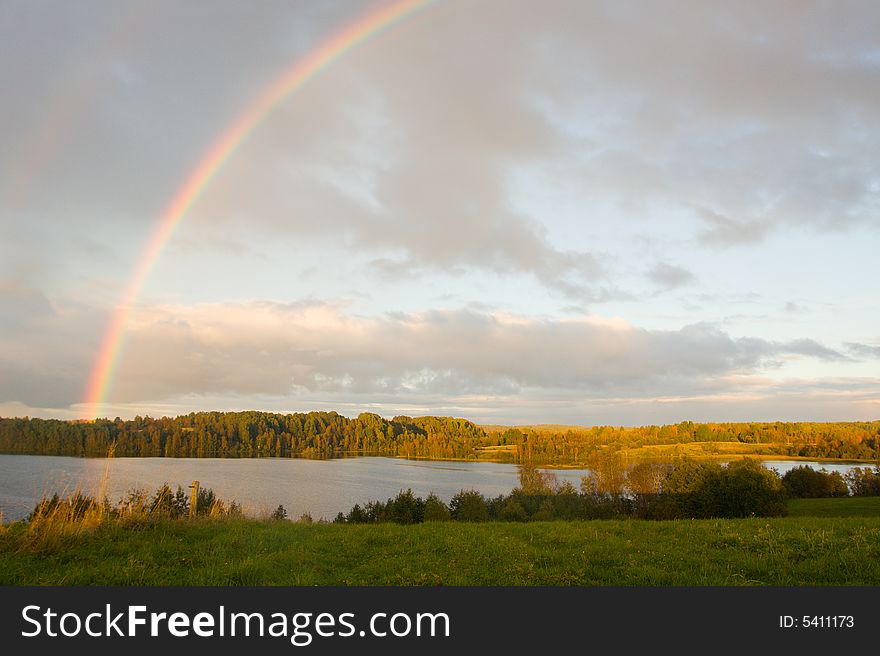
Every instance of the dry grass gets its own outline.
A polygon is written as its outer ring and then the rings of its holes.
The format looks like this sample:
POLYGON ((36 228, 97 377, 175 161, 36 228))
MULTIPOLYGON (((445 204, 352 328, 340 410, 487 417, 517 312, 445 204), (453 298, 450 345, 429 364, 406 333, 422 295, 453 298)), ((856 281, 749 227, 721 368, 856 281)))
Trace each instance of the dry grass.
POLYGON ((79 488, 66 498, 61 499, 56 495, 51 498, 43 497, 28 520, 26 537, 22 542, 23 548, 33 551, 51 551, 59 549, 70 542, 96 530, 107 520, 109 510, 105 501, 109 484, 110 470, 115 445, 111 445, 108 450, 107 460, 104 471, 94 495, 90 497, 79 488))
POLYGON ((22 544, 24 548, 34 551, 53 551, 62 547, 70 541, 92 532, 102 525, 106 518, 104 504, 91 501, 80 495, 75 495, 64 500, 55 498, 51 500, 43 499, 33 513, 28 524, 26 537, 22 544))

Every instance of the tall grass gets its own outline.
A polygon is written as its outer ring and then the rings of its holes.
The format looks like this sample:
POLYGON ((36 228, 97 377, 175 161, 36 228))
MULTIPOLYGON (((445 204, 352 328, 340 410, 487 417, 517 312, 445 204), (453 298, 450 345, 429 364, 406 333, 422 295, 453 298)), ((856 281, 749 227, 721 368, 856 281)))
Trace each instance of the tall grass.
MULTIPOLYGON (((79 488, 66 497, 44 495, 23 524, 23 533, 19 533, 18 545, 20 549, 34 553, 58 551, 76 544, 80 539, 107 524, 115 527, 133 529, 147 528, 169 520, 183 520, 190 516, 190 503, 188 497, 179 486, 175 492, 165 483, 154 494, 142 489, 132 489, 114 505, 109 502, 107 495, 109 472, 108 464, 93 496, 86 495, 79 488)), ((211 489, 200 488, 194 513, 199 517, 213 519, 242 517, 242 507, 234 501, 226 502, 216 497, 211 489)))
POLYGON ((108 448, 108 459, 94 495, 89 497, 78 487, 74 493, 63 499, 56 494, 50 498, 44 495, 28 519, 27 533, 23 542, 24 548, 34 551, 52 551, 62 547, 71 540, 93 531, 103 524, 108 516, 108 506, 106 499, 110 473, 110 463, 114 453, 114 444, 108 448))
POLYGON ((70 540, 91 532, 100 526, 106 518, 104 505, 78 492, 67 499, 59 499, 56 495, 49 499, 44 497, 29 517, 26 536, 22 546, 34 551, 52 551, 61 547, 70 540))

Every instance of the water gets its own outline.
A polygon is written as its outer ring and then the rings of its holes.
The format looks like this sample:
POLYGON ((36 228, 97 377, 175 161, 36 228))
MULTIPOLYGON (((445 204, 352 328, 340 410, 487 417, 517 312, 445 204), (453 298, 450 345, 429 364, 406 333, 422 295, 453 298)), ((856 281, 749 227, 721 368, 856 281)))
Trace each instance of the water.
POLYGON ((832 463, 811 461, 773 460, 767 460, 762 462, 765 467, 774 469, 781 475, 799 466, 807 465, 814 469, 824 469, 829 472, 838 472, 844 476, 852 469, 858 467, 874 468, 872 463, 862 463, 836 462, 832 463))
MULTIPOLYGON (((94 495, 107 471, 106 493, 114 504, 133 488, 145 489, 152 493, 166 481, 174 490, 179 485, 186 490, 191 481, 198 480, 224 501, 237 500, 249 514, 270 512, 281 503, 294 520, 307 511, 314 518, 332 519, 339 512, 346 512, 355 504, 394 496, 402 489, 411 488, 414 493, 424 497, 432 491, 447 502, 462 489, 475 489, 488 496, 509 493, 518 483, 518 468, 511 464, 441 461, 420 461, 378 457, 365 457, 323 460, 262 458, 255 459, 88 458, 44 456, 0 455, 0 506, 7 521, 25 517, 43 495, 65 494, 78 490, 94 495)), ((577 489, 586 469, 554 470, 560 482, 571 481, 577 489)))
MULTIPOLYGON (((355 504, 377 499, 384 500, 407 488, 423 497, 432 491, 447 502, 461 489, 475 489, 489 497, 508 493, 518 485, 518 468, 512 464, 440 461, 418 461, 379 457, 365 457, 325 460, 287 459, 206 459, 128 458, 100 459, 46 456, 0 455, 0 509, 7 521, 25 517, 43 495, 68 494, 80 490, 87 494, 95 494, 107 473, 106 493, 114 504, 133 488, 146 489, 151 493, 164 483, 185 488, 194 480, 211 489, 224 501, 237 500, 248 514, 270 512, 281 503, 293 519, 308 511, 314 518, 332 519, 339 512, 346 512, 355 504)), ((764 465, 784 473, 793 467, 804 464, 844 474, 858 464, 767 460, 764 465)), ((569 481, 578 489, 582 477, 589 473, 584 469, 552 470, 560 482, 569 481)))

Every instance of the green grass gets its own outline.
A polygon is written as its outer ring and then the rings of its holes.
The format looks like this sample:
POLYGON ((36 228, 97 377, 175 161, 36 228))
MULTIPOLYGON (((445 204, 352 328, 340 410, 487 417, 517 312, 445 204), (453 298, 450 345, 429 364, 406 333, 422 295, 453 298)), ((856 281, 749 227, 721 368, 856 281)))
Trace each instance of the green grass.
POLYGON ((794 499, 788 502, 789 515, 793 517, 872 517, 876 518, 880 517, 880 497, 844 497, 842 498, 794 499))
POLYGON ((13 525, 0 532, 0 584, 9 585, 605 585, 880 585, 880 516, 869 517, 793 517, 773 519, 651 521, 625 520, 579 522, 392 525, 327 525, 233 519, 154 522, 139 526, 110 522, 51 549, 27 547, 25 526, 13 525))

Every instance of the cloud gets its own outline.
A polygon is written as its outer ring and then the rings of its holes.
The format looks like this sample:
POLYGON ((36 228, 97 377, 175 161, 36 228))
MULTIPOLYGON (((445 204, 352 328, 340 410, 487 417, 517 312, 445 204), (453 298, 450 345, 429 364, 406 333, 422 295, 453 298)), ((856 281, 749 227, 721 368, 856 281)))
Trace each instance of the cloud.
POLYGON ((697 235, 698 241, 708 245, 729 246, 749 244, 761 241, 770 229, 770 224, 757 221, 736 221, 711 210, 699 207, 698 214, 704 221, 707 227, 697 235))
POLYGON ((811 357, 826 361, 847 361, 850 359, 843 354, 827 347, 811 339, 801 338, 784 343, 784 348, 788 353, 811 357))
MULTIPOLYGON (((308 399, 333 405, 367 397, 433 407, 471 408, 576 407, 572 398, 666 403, 661 399, 733 394, 732 372, 786 371, 791 359, 810 359, 818 380, 877 353, 870 343, 831 348, 818 314, 834 311, 842 342, 855 322, 839 300, 871 293, 864 278, 842 274, 845 248, 862 255, 880 223, 880 107, 876 29, 880 8, 875 3, 749 5, 682 1, 674 10, 653 3, 491 0, 475 4, 439 2, 347 53, 272 111, 211 180, 181 225, 149 287, 140 322, 133 326, 115 395, 132 403, 194 394, 203 399, 308 399), (788 338, 778 324, 756 327, 757 336, 737 336, 709 323, 669 323, 732 315, 729 305, 748 303, 750 316, 773 317, 794 289, 808 290, 801 339, 788 338), (337 304, 224 303, 222 299, 298 295, 305 288, 317 298, 358 298, 363 316, 337 304), (600 321, 598 303, 634 318, 632 323, 600 321), (826 235, 851 236, 828 256, 826 235)), ((372 3, 245 3, 217 0, 211 15, 182 5, 100 4, 51 12, 21 1, 0 26, 0 39, 12 55, 0 60, 0 81, 15 92, 0 108, 0 226, 0 295, 0 391, 37 409, 75 401, 81 393, 109 311, 161 212, 202 155, 271 81, 372 3)))
POLYGON ((615 226, 605 215, 609 206, 627 220, 653 223, 642 232, 651 243, 664 241, 670 215, 698 215, 692 238, 700 247, 750 247, 791 225, 834 231, 875 224, 880 198, 877 191, 878 103, 866 54, 874 47, 874 37, 864 24, 875 8, 854 4, 831 14, 821 6, 791 14, 768 6, 758 9, 686 3, 674 15, 655 7, 559 1, 549 9, 526 2, 486 3, 477 9, 452 6, 431 10, 342 61, 269 118, 229 165, 222 189, 213 188, 194 218, 209 226, 221 219, 258 225, 297 240, 344 242, 374 263, 367 271, 389 281, 442 273, 533 276, 552 292, 585 304, 633 296, 614 283, 609 256, 585 239, 569 240, 559 237, 615 226), (567 193, 583 213, 578 225, 565 224, 552 205, 523 207, 513 201, 521 186, 535 186, 551 200, 567 193))
POLYGON ((661 262, 650 269, 647 273, 647 277, 660 287, 667 289, 674 289, 688 284, 694 281, 696 278, 693 273, 684 268, 666 263, 661 262))
POLYGON ((778 365, 779 358, 802 357, 836 361, 844 356, 807 338, 782 343, 756 338, 734 338, 711 324, 692 324, 677 330, 645 330, 621 320, 593 316, 551 320, 470 310, 431 311, 366 317, 347 314, 341 306, 318 302, 287 304, 252 302, 180 307, 157 307, 141 314, 131 328, 114 395, 117 401, 155 400, 182 394, 261 394, 283 396, 303 391, 348 394, 420 395, 454 397, 470 394, 504 396, 528 390, 577 390, 586 395, 651 395, 703 388, 734 372, 753 372, 778 365))
MULTIPOLYGON (((836 231, 877 224, 880 187, 876 35, 877 7, 869 3, 791 8, 683 2, 673 14, 663 7, 556 0, 546 7, 522 0, 498 1, 468 7, 454 3, 437 4, 340 59, 270 115, 222 170, 186 221, 201 229, 246 224, 263 239, 344 244, 383 266, 367 270, 393 279, 447 272, 532 276, 552 292, 583 303, 626 297, 611 278, 612 260, 585 235, 587 224, 610 229, 608 207, 633 222, 653 222, 646 239, 664 241, 670 215, 702 209, 693 237, 701 246, 751 245, 790 225, 836 231), (566 225, 552 205, 525 208, 512 201, 524 180, 554 198, 569 189, 582 214, 575 225, 566 225), (527 174, 542 166, 554 173, 538 181, 527 174)), ((3 108, 3 139, 16 145, 0 154, 0 167, 13 181, 53 120, 52 107, 69 107, 71 116, 56 116, 67 129, 47 151, 22 214, 0 204, 0 218, 62 232, 94 231, 114 244, 130 243, 120 231, 146 231, 202 154, 275 76, 369 5, 319 2, 248 7, 221 0, 210 20, 182 6, 142 11, 124 4, 113 11, 44 12, 21 2, 15 20, 0 28, 0 36, 29 68, 0 64, 4 84, 18 91, 3 108), (54 47, 45 49, 33 34, 48 35, 54 47)), ((223 248, 219 240, 202 240, 202 249, 223 248)))
POLYGON ((79 401, 89 372, 90 359, 97 349, 97 339, 104 329, 105 312, 97 308, 79 305, 66 300, 58 301, 48 296, 44 290, 13 280, 0 281, 0 402, 15 401, 42 408, 52 407, 61 408, 79 401))
MULTIPOLYGON (((174 413, 213 407, 285 410, 333 408, 354 413, 368 408, 388 414, 458 414, 485 420, 559 420, 643 423, 664 418, 749 419, 749 408, 769 417, 773 408, 767 398, 783 398, 789 413, 806 412, 817 398, 838 417, 845 406, 863 415, 876 385, 864 379, 784 380, 786 361, 805 358, 820 362, 849 362, 862 345, 846 344, 846 354, 807 338, 778 341, 753 337, 734 337, 714 324, 696 323, 672 330, 646 330, 621 319, 582 314, 560 319, 533 317, 475 308, 390 313, 368 317, 350 312, 343 304, 319 301, 290 302, 253 301, 180 306, 144 306, 133 316, 110 396, 111 414, 174 413)), ((59 320, 14 340, 0 341, 0 407, 9 413, 68 416, 81 398, 104 317, 93 308, 78 308, 57 300, 59 320)))
POLYGON ((0 328, 5 336, 11 336, 29 328, 35 324, 42 323, 54 316, 55 312, 49 300, 42 291, 24 283, 14 280, 6 280, 0 279, 0 328))
POLYGON ((880 346, 872 344, 867 344, 852 342, 848 342, 843 345, 853 356, 862 359, 880 359, 880 346))

